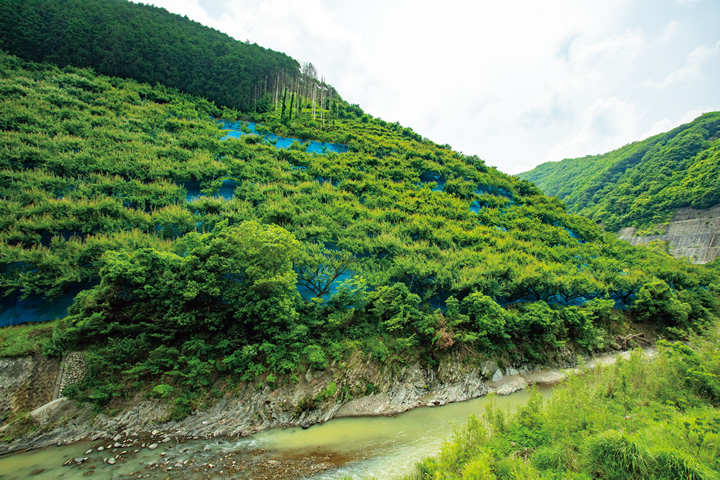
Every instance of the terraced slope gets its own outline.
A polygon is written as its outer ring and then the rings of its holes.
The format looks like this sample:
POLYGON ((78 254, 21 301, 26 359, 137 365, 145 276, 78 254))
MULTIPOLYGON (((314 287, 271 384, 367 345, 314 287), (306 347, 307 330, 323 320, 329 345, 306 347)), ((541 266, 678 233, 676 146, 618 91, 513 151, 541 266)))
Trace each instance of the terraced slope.
MULTIPOLYGON (((605 349, 633 327, 631 320, 680 331, 707 323, 718 309, 711 271, 678 261, 658 250, 637 248, 610 237, 586 218, 566 213, 565 206, 528 183, 488 167, 477 157, 463 155, 426 140, 412 130, 374 118, 340 100, 320 123, 307 109, 283 116, 283 108, 245 119, 236 111, 163 87, 97 75, 88 70, 30 63, 2 54, 0 97, 0 284, 7 309, 29 300, 43 305, 65 295, 75 297, 67 318, 55 331, 45 353, 57 354, 74 349, 88 350, 89 377, 69 393, 104 405, 151 383, 153 396, 174 398, 178 418, 199 405, 217 382, 255 381, 270 385, 309 367, 322 369, 358 350, 381 361, 415 356, 431 366, 437 356, 460 349, 474 355, 503 357, 508 363, 546 361, 554 355, 605 349), (339 146, 320 150, 305 139, 339 146), (287 146, 280 138, 301 139, 287 146)), ((359 395, 367 392, 338 392, 329 385, 325 397, 300 404, 300 409, 336 395, 359 395)))

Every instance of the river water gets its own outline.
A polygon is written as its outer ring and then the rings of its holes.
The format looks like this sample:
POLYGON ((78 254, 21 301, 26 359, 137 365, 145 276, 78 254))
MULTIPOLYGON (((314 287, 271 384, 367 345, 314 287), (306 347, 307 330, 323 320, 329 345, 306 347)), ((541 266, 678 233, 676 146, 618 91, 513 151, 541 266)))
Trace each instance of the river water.
MULTIPOLYGON (((337 419, 306 429, 297 428, 275 429, 237 440, 192 440, 179 443, 167 442, 152 450, 139 446, 97 449, 100 443, 83 442, 67 446, 53 447, 16 454, 0 458, 0 480, 41 479, 123 478, 252 478, 256 479, 291 478, 333 479, 338 478, 397 478, 410 473, 416 462, 439 451, 443 441, 452 434, 453 425, 461 425, 470 414, 482 415, 488 402, 487 396, 473 400, 439 407, 420 408, 392 417, 362 417, 337 419), (68 459, 88 457, 82 464, 63 465, 68 459), (127 451, 113 466, 105 463, 107 459, 127 451)), ((496 397, 496 406, 512 411, 525 404, 530 395, 526 390, 508 396, 496 397)), ((551 388, 540 389, 543 395, 550 396, 551 388)), ((106 441, 104 447, 112 447, 112 441, 106 441)))

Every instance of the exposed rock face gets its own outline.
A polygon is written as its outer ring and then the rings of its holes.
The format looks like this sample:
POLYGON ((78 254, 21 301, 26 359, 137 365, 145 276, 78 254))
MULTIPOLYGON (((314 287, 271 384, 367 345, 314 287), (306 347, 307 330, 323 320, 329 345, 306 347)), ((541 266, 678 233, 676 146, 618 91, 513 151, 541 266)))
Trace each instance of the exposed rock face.
POLYGON ((667 242, 670 248, 670 253, 677 258, 688 257, 694 263, 702 264, 711 262, 720 255, 720 204, 708 209, 697 210, 690 208, 681 208, 676 211, 664 234, 659 235, 637 236, 635 227, 622 228, 617 234, 620 239, 628 241, 634 245, 640 245, 655 241, 667 242))

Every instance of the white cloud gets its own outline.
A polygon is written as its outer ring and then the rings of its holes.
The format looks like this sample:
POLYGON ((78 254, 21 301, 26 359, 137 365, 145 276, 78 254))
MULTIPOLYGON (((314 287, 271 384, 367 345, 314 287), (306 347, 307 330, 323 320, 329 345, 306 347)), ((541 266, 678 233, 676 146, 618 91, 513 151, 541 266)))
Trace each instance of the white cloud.
POLYGON ((575 48, 572 49, 571 58, 578 68, 584 68, 592 67, 600 62, 617 64, 618 62, 626 65, 631 64, 642 52, 646 43, 646 39, 643 30, 639 27, 634 28, 614 36, 608 37, 594 43, 583 45, 579 42, 574 43, 575 48))
POLYGON ((612 97, 597 101, 583 110, 576 130, 568 139, 552 147, 546 157, 546 161, 555 161, 567 158, 579 157, 589 154, 597 154, 617 148, 635 139, 639 116, 635 105, 612 97))
POLYGON ((673 71, 663 80, 658 82, 648 81, 647 84, 652 87, 659 89, 665 89, 669 87, 689 84, 693 81, 701 77, 703 73, 703 68, 707 62, 720 53, 720 40, 713 46, 701 45, 694 49, 687 57, 683 66, 673 71))
POLYGON ((647 138, 666 132, 679 125, 668 118, 664 118, 657 121, 651 125, 649 129, 640 134, 636 140, 641 140, 647 138))
POLYGON ((666 45, 675 39, 678 33, 679 27, 679 23, 676 21, 670 21, 664 28, 659 36, 658 41, 659 45, 666 45))

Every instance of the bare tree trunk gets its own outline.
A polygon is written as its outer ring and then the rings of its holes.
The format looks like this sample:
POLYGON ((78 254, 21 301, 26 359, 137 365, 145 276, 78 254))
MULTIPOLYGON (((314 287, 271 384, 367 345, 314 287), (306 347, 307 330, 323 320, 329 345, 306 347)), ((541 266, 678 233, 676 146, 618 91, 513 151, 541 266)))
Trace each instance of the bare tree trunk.
POLYGON ((321 95, 320 109, 321 119, 321 123, 323 130, 325 126, 324 122, 325 120, 324 112, 325 106, 325 96, 326 92, 325 85, 325 80, 323 75, 321 86, 322 84, 321 95))

